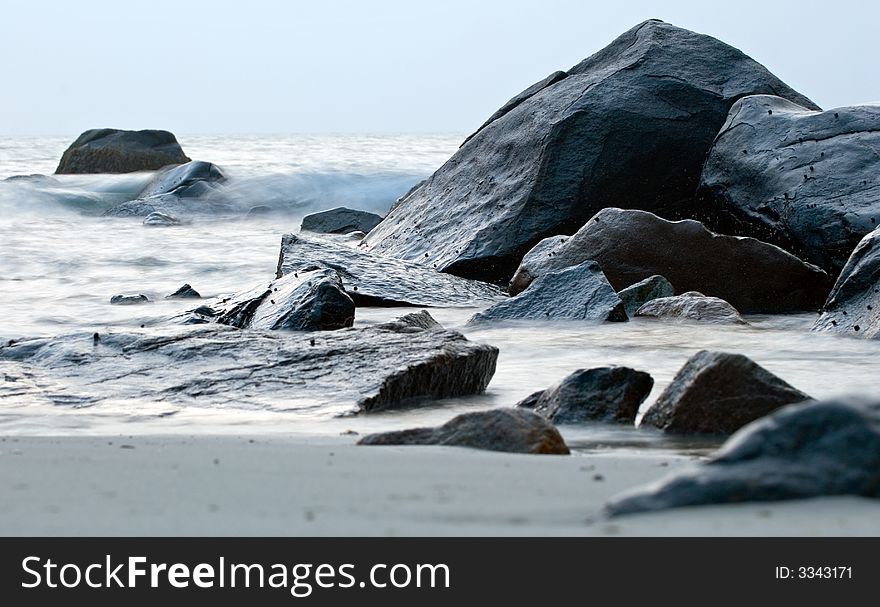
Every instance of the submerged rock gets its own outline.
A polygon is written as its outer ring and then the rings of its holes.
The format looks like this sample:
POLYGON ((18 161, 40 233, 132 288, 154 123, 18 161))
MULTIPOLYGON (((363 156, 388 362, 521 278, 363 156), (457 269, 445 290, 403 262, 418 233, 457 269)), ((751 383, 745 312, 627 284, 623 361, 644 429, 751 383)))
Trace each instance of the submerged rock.
POLYGON ((404 332, 377 327, 316 333, 242 330, 217 324, 161 328, 154 331, 102 333, 99 343, 88 333, 21 341, 0 348, 0 361, 34 380, 13 394, 0 394, 0 405, 55 403, 82 406, 145 401, 172 406, 197 406, 301 412, 313 417, 376 411, 414 405, 423 401, 483 393, 494 373, 499 349, 469 341, 459 333, 440 329, 404 332))
POLYGON ((368 233, 382 221, 382 217, 373 213, 341 207, 336 208, 307 215, 302 219, 301 230, 317 233, 334 234, 347 234, 358 231, 368 233))
POLYGON ((843 269, 826 303, 822 314, 813 327, 813 331, 829 331, 851 336, 873 339, 880 339, 880 227, 862 239, 843 269))
POLYGON ((149 299, 146 295, 141 294, 135 295, 125 295, 119 294, 111 297, 110 302, 113 305, 135 305, 147 303, 151 303, 149 299))
POLYGON ((642 305, 655 299, 666 297, 672 297, 675 293, 673 285, 664 277, 659 275, 654 275, 619 291, 618 295, 623 302, 628 316, 632 317, 642 305))
POLYGON ((221 196, 216 196, 218 189, 226 180, 224 173, 214 164, 201 161, 192 161, 159 172, 150 183, 145 186, 136 199, 115 205, 103 213, 104 216, 127 217, 149 217, 155 215, 176 216, 203 213, 226 209, 227 201, 221 196))
POLYGON ((817 107, 740 51, 717 40, 658 21, 646 21, 620 36, 608 46, 563 74, 558 72, 512 99, 428 179, 405 196, 363 242, 370 251, 412 261, 456 275, 498 283, 507 282, 523 254, 543 237, 573 233, 600 209, 626 202, 670 218, 690 215, 703 161, 733 102, 744 95, 763 93, 780 95, 811 107, 817 107))
POLYGON ((635 317, 645 317, 683 322, 698 322, 716 324, 735 324, 744 325, 748 324, 740 315, 738 311, 727 302, 719 298, 706 296, 697 292, 689 292, 678 296, 660 298, 652 300, 640 307, 635 313, 635 317))
POLYGON ((778 97, 762 95, 743 98, 734 105, 712 148, 702 172, 700 189, 705 200, 706 213, 714 218, 719 228, 726 232, 755 236, 776 244, 827 270, 833 276, 837 275, 862 237, 877 228, 880 217, 880 106, 845 107, 821 112, 778 97))
POLYGON ((143 225, 150 227, 168 227, 181 225, 181 221, 175 217, 159 212, 152 212, 147 215, 143 221, 143 225))
POLYGON ((826 272, 801 260, 776 246, 750 238, 727 236, 711 232, 697 221, 689 220, 671 222, 644 211, 607 208, 598 213, 571 237, 555 237, 541 242, 524 257, 510 285, 511 295, 519 292, 541 275, 590 260, 597 261, 613 287, 618 291, 654 275, 663 275, 679 292, 696 291, 726 300, 745 313, 780 313, 819 310, 833 282, 826 272))
POLYGON ((648 486, 637 488, 613 499, 606 507, 611 516, 689 506, 746 502, 762 502, 839 495, 853 495, 880 498, 880 403, 874 401, 839 399, 792 405, 747 426, 736 434, 707 462, 692 469, 677 473, 648 486))
POLYGON ((533 410, 556 424, 573 424, 589 422, 608 422, 633 424, 639 408, 651 391, 654 381, 649 374, 629 368, 617 366, 577 370, 555 385, 543 391, 535 392, 515 406, 533 410))
POLYGON ((138 171, 157 170, 167 166, 185 163, 190 160, 183 152, 174 135, 168 131, 154 130, 131 131, 112 129, 93 129, 83 133, 65 150, 55 174, 128 173, 138 171))
POLYGON ((332 268, 339 273, 345 290, 358 306, 393 306, 402 305, 432 307, 469 307, 483 305, 504 299, 504 295, 496 286, 444 274, 415 264, 371 254, 328 239, 305 237, 301 235, 288 234, 283 237, 276 276, 281 277, 320 267, 332 268))
POLYGON ((786 405, 809 400, 809 396, 798 390, 743 355, 720 352, 700 351, 689 360, 642 418, 641 424, 658 428, 670 433, 687 434, 703 433, 720 434, 731 434, 743 426, 786 405))
POLYGON ((556 428, 540 415, 521 409, 494 409, 494 410, 466 413, 458 416, 441 426, 433 428, 420 428, 369 435, 358 441, 358 445, 438 445, 467 447, 486 450, 517 453, 568 455, 570 451, 556 428))
POLYGON ((166 299, 197 299, 201 298, 201 295, 187 283, 183 285, 173 293, 167 296, 166 295, 166 299))
POLYGON ((596 322, 609 321, 621 322, 628 320, 623 304, 596 263, 589 261, 580 265, 557 272, 548 273, 532 283, 528 289, 516 296, 500 302, 473 316, 467 324, 476 324, 489 321, 512 320, 575 320, 596 322))

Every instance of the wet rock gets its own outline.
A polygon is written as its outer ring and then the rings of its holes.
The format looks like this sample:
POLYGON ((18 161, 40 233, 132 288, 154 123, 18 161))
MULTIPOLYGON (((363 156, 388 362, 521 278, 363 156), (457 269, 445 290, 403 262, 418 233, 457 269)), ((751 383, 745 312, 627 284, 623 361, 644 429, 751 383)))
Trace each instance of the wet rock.
POLYGON ((227 179, 222 170, 217 166, 211 163, 202 161, 190 161, 185 164, 160 171, 143 189, 139 194, 137 198, 148 198, 168 194, 174 194, 180 197, 198 197, 209 191, 216 185, 224 183, 227 179))
POLYGON ((249 217, 263 216, 270 215, 277 210, 267 205, 257 205, 252 207, 248 210, 247 215, 249 217))
POLYGON ((547 274, 532 283, 528 289, 516 296, 500 302, 473 316, 467 324, 476 324, 490 321, 513 320, 574 320, 596 322, 608 321, 621 322, 628 320, 623 303, 608 282, 596 262, 589 261, 580 265, 547 274))
POLYGON ((166 299, 197 299, 201 298, 201 295, 187 283, 183 285, 173 293, 167 296, 166 295, 166 299))
POLYGON ((726 301, 715 297, 707 297, 697 292, 689 292, 678 296, 660 298, 650 301, 639 308, 636 312, 635 317, 644 317, 683 322, 696 322, 716 324, 735 324, 744 325, 748 324, 740 315, 738 311, 726 301))
POLYGON ((144 218, 143 225, 150 227, 168 227, 181 225, 181 221, 175 217, 159 212, 151 212, 144 218))
POLYGON ((508 281, 523 254, 543 238, 558 234, 572 234, 600 209, 625 202, 670 218, 690 216, 703 162, 734 101, 744 95, 763 93, 780 95, 811 107, 815 106, 740 51, 717 40, 658 21, 648 21, 629 30, 604 49, 562 74, 557 73, 516 96, 427 180, 404 197, 362 243, 372 252, 405 259, 452 274, 501 284, 508 281))
POLYGON ((674 287, 667 279, 659 275, 654 275, 630 286, 618 292, 618 295, 623 302, 628 316, 634 316, 637 310, 646 303, 655 299, 674 296, 674 287))
POLYGON ((147 303, 151 303, 149 299, 146 295, 141 294, 135 295, 125 295, 119 294, 111 297, 110 302, 113 305, 135 305, 147 303))
POLYGON ((642 418, 641 424, 658 428, 670 433, 687 434, 705 433, 710 434, 731 434, 743 426, 786 405, 809 400, 809 396, 798 390, 743 355, 720 352, 700 351, 689 360, 642 418))
POLYGON ((457 332, 443 330, 403 331, 374 327, 315 333, 242 330, 213 323, 193 326, 162 327, 146 332, 102 333, 100 343, 95 345, 92 332, 24 341, 0 348, 0 360, 11 373, 26 374, 34 381, 10 394, 0 394, 0 405, 55 403, 80 406, 147 401, 174 407, 198 406, 284 411, 287 415, 330 416, 414 406, 429 400, 483 393, 494 372, 499 350, 491 346, 473 343, 457 332))
POLYGON ((158 173, 152 181, 145 186, 136 199, 115 205, 103 213, 104 216, 125 217, 148 217, 155 214, 178 216, 217 212, 230 209, 229 202, 220 194, 218 189, 227 179, 217 165, 201 161, 192 161, 182 165, 166 169, 158 173))
POLYGON ((411 263, 371 254, 328 239, 289 234, 283 237, 277 271, 278 277, 294 274, 318 267, 332 268, 339 273, 345 290, 358 306, 395 306, 400 305, 434 307, 469 307, 483 305, 504 299, 504 295, 496 286, 444 274, 411 263))
POLYGON ((358 445, 438 445, 467 447, 486 450, 517 453, 565 455, 571 453, 557 429, 544 418, 532 412, 521 409, 495 409, 487 411, 467 413, 458 416, 441 426, 433 428, 420 428, 369 435, 358 441, 358 445))
POLYGON ((833 282, 826 272, 801 260, 776 246, 753 239, 721 235, 712 232, 694 220, 668 221, 645 211, 606 208, 599 212, 572 237, 555 237, 541 242, 524 257, 510 285, 511 294, 519 292, 541 275, 591 259, 599 263, 612 286, 619 291, 637 282, 658 274, 666 278, 679 292, 696 291, 726 300, 745 313, 780 313, 820 310, 833 282))
POLYGON ((626 367, 617 366, 577 370, 555 385, 543 391, 535 392, 515 406, 533 410, 556 424, 575 424, 589 422, 607 422, 633 424, 639 408, 651 391, 654 381, 649 374, 626 367))
POLYGON ((65 150, 55 174, 128 173, 138 171, 157 170, 167 166, 185 163, 190 160, 183 152, 174 135, 168 131, 154 130, 131 131, 112 129, 93 129, 83 133, 65 150))
POLYGON ((317 233, 334 234, 347 234, 357 231, 368 233, 381 222, 382 217, 373 213, 341 207, 336 208, 307 215, 302 219, 301 230, 317 233))
POLYGON ((750 502, 763 502, 840 495, 880 497, 880 402, 867 400, 839 399, 790 405, 745 427, 727 441, 719 451, 704 464, 672 475, 653 484, 635 489, 613 499, 606 507, 611 516, 689 506, 750 502))
POLYGON ((734 105, 711 150, 702 173, 700 190, 708 213, 722 232, 754 236, 776 244, 825 269, 833 276, 837 275, 862 237, 875 229, 880 221, 880 121, 880 106, 846 107, 820 112, 777 97, 762 95, 743 98, 734 105))
POLYGON ((442 329, 442 325, 435 320, 427 311, 423 310, 419 312, 407 314, 387 323, 382 323, 376 326, 385 329, 400 332, 409 332, 427 330, 442 329))
POLYGON ((862 239, 841 272, 840 276, 826 303, 822 314, 813 327, 813 331, 828 331, 856 337, 880 339, 880 227, 862 239))

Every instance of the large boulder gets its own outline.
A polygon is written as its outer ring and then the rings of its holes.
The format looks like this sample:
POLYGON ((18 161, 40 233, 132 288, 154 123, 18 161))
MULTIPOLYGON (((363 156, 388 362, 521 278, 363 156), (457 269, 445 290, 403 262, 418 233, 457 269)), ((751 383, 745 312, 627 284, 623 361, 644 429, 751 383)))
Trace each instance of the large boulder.
POLYGON ((160 403, 173 412, 187 406, 281 411, 294 416, 298 413, 313 418, 383 410, 483 392, 494 374, 499 349, 471 342, 459 333, 440 328, 402 331, 387 326, 314 333, 244 330, 217 324, 165 327, 145 332, 87 333, 20 341, 0 348, 0 365, 10 378, 22 378, 16 390, 0 394, 0 407, 50 405, 127 407, 136 402, 160 403))
POLYGON ((336 208, 307 215, 302 219, 301 230, 317 233, 336 234, 348 234, 354 232, 361 232, 368 233, 381 222, 382 217, 376 214, 365 211, 351 209, 343 207, 336 208))
POLYGON ((655 275, 649 277, 619 291, 618 295, 623 302, 628 316, 633 317, 638 309, 646 303, 655 299, 674 296, 675 292, 673 285, 664 277, 659 275, 655 275))
POLYGON ((65 150, 55 174, 128 173, 138 171, 156 170, 171 165, 178 165, 189 161, 172 133, 160 130, 151 130, 131 131, 112 129, 93 129, 83 133, 65 150))
POLYGON ((827 301, 822 314, 813 327, 813 331, 826 331, 864 338, 880 339, 880 227, 862 239, 842 271, 827 301))
POLYGON ((578 370, 548 389, 534 393, 515 406, 522 408, 528 408, 545 417, 554 424, 575 424, 589 422, 607 422, 633 424, 640 406, 648 396, 654 384, 653 378, 647 373, 626 367, 617 366, 578 370))
POLYGON ((837 275, 862 237, 876 228, 880 219, 880 106, 845 107, 821 112, 778 97, 762 95, 747 97, 734 104, 727 120, 716 139, 702 172, 701 189, 707 214, 721 231, 753 236, 772 242, 837 275))
POLYGON ((809 400, 809 396, 798 390, 743 355, 720 352, 701 351, 688 360, 669 385, 642 418, 641 425, 657 427, 665 432, 681 434, 731 434, 743 426, 786 405, 809 400))
POLYGON ((761 502, 841 495, 853 495, 880 498, 880 402, 850 399, 792 405, 747 426, 731 437, 719 451, 705 463, 612 499, 607 508, 608 514, 615 515, 654 511, 677 507, 744 502, 761 502))
POLYGON ((628 320, 623 303, 608 282, 598 265, 591 260, 576 266, 546 274, 531 284, 527 290, 515 296, 500 302, 473 316, 467 324, 476 324, 492 321, 519 320, 570 320, 594 322, 612 321, 621 322, 628 320))
POLYGON ((159 172, 142 190, 136 199, 118 204, 104 212, 104 216, 125 217, 143 217, 170 216, 175 219, 179 216, 211 213, 230 209, 229 204, 222 195, 217 197, 218 189, 227 179, 222 170, 212 163, 201 161, 192 161, 179 166, 172 167, 159 172))
POLYGON ((461 276, 499 283, 508 281, 523 254, 543 237, 573 233, 600 209, 626 202, 670 218, 690 213, 704 159, 733 102, 744 95, 763 93, 779 95, 810 107, 817 107, 742 52, 713 38, 653 20, 638 25, 589 58, 564 73, 556 73, 512 99, 437 171, 400 200, 362 244, 371 251, 405 259, 461 276))
POLYGON ((606 208, 598 213, 571 237, 554 237, 541 242, 524 257, 510 284, 511 294, 522 291, 536 278, 546 273, 590 260, 597 261, 613 287, 619 290, 657 274, 664 276, 679 292, 696 291, 726 300, 744 313, 782 313, 820 309, 832 285, 832 279, 822 270, 773 245, 751 238, 729 236, 713 233, 694 220, 668 221, 645 211, 606 208))
POLYGON ((280 277, 310 270, 319 267, 332 268, 339 273, 345 290, 358 306, 395 306, 402 305, 428 307, 470 307, 484 305, 505 299, 503 292, 493 285, 440 273, 430 268, 361 251, 342 243, 316 237, 306 237, 300 234, 283 235, 276 275, 280 277))
POLYGON ((654 299, 641 306, 635 313, 634 317, 651 318, 679 322, 697 322, 702 323, 744 325, 748 324, 741 316, 737 310, 727 302, 719 298, 706 296, 698 292, 688 292, 681 295, 654 299))
POLYGON ((468 413, 457 416, 442 426, 431 428, 419 428, 369 435, 359 440, 358 445, 434 445, 457 446, 496 451, 519 453, 569 455, 569 450, 557 429, 544 418, 532 412, 520 409, 495 409, 487 411, 468 413))

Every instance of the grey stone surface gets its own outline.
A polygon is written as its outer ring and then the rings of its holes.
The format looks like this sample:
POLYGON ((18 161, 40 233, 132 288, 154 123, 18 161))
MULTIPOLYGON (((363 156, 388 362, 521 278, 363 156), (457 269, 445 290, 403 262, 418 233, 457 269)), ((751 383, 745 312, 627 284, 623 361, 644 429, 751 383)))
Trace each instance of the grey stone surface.
POLYGON ((93 129, 83 133, 65 150, 55 174, 129 173, 137 171, 156 170, 169 165, 181 164, 189 161, 173 134, 166 131, 154 130, 131 131, 112 129, 93 129))
POLYGON ((150 217, 158 214, 175 217, 228 210, 229 204, 223 197, 217 195, 218 189, 227 179, 223 172, 214 164, 201 161, 192 161, 179 166, 171 167, 161 171, 145 186, 136 199, 118 204, 105 211, 103 215, 117 217, 150 217))
POLYGON ((748 324, 740 315, 736 309, 727 302, 719 298, 706 296, 697 292, 690 292, 677 296, 661 298, 652 300, 640 307, 634 316, 682 322, 699 322, 703 323, 744 325, 748 324))
POLYGON ((169 227, 181 225, 181 221, 175 217, 156 211, 150 213, 144 218, 143 223, 144 226, 153 227, 169 227))
POLYGON ((111 297, 110 302, 113 305, 137 305, 151 302, 146 295, 141 294, 133 295, 127 295, 119 294, 111 297))
POLYGON ((167 296, 166 295, 166 299, 200 299, 201 295, 187 283, 183 285, 179 288, 173 293, 167 296))
POLYGON ((382 221, 382 217, 373 213, 341 207, 336 208, 307 215, 302 219, 301 230, 317 233, 334 234, 347 234, 358 231, 367 233, 382 221))
POLYGON ((658 298, 674 296, 675 292, 673 285, 664 277, 659 275, 653 275, 630 286, 618 291, 618 295, 623 302, 628 316, 632 317, 641 306, 650 301, 658 298))

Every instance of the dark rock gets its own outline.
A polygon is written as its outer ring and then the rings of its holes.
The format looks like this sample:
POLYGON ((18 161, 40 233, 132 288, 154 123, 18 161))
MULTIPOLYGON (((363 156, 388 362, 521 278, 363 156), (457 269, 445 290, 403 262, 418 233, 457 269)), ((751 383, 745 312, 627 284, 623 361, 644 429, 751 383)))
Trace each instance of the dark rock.
POLYGON ((862 338, 880 339, 880 227, 862 239, 843 269, 837 282, 829 297, 822 314, 813 327, 813 331, 829 331, 862 338))
POLYGON ((221 196, 216 196, 218 189, 227 179, 217 165, 201 161, 192 161, 185 164, 167 169, 158 173, 152 181, 145 186, 136 199, 118 204, 104 212, 104 216, 127 217, 147 217, 156 213, 165 215, 176 216, 215 212, 226 209, 227 201, 221 196))
POLYGON ((726 300, 745 313, 782 313, 820 309, 833 282, 825 272, 799 259, 776 246, 753 239, 721 235, 709 231, 701 223, 691 220, 671 222, 644 211, 607 208, 599 212, 572 237, 555 237, 541 242, 524 257, 510 285, 511 294, 519 292, 544 273, 579 264, 588 259, 597 261, 613 287, 618 291, 658 273, 669 280, 679 292, 696 291, 726 300))
POLYGON ((407 314, 390 322, 377 325, 380 328, 402 332, 409 332, 426 330, 441 329, 443 328, 427 311, 423 310, 419 312, 407 314))
POLYGON ((645 317, 684 322, 699 322, 717 324, 735 324, 744 325, 748 324, 740 315, 736 309, 727 302, 719 298, 713 297, 707 297, 697 292, 690 292, 677 296, 661 298, 652 300, 640 307, 636 312, 635 317, 645 317))
POLYGON ((177 290, 173 293, 167 296, 166 295, 166 299, 197 299, 201 298, 201 295, 187 283, 182 286, 177 290))
POLYGON ((763 502, 837 495, 853 495, 880 498, 880 402, 848 399, 790 405, 741 429, 707 462, 692 469, 675 474, 651 485, 633 490, 612 500, 606 509, 609 514, 616 515, 662 510, 676 507, 745 502, 763 502))
POLYGON ((219 323, 241 328, 272 330, 315 331, 335 330, 353 326, 355 311, 355 304, 342 288, 342 284, 335 270, 324 268, 287 276, 211 304, 214 315, 213 320, 219 323))
POLYGON ((181 221, 175 217, 159 212, 152 212, 147 215, 143 221, 143 225, 150 227, 168 227, 181 225, 181 221))
POLYGON ((336 208, 307 215, 302 219, 301 230, 317 233, 334 234, 346 234, 357 231, 368 233, 382 221, 382 217, 378 215, 364 211, 350 209, 343 207, 336 208))
POLYGON ((113 295, 109 302, 114 305, 136 305, 150 302, 149 298, 143 294, 133 295, 113 295))
POLYGON ((317 333, 245 330, 213 324, 156 328, 148 332, 103 333, 97 348, 91 332, 51 338, 18 341, 12 346, 0 347, 0 357, 9 373, 25 374, 33 380, 11 393, 0 393, 0 404, 4 407, 20 404, 49 403, 88 406, 109 402, 156 402, 171 407, 198 406, 284 411, 286 415, 330 416, 406 407, 431 400, 483 393, 495 370, 498 348, 471 342, 457 332, 443 330, 399 331, 376 327, 317 333))
POLYGON ((532 412, 521 409, 494 409, 494 410, 466 413, 458 416, 441 426, 433 428, 419 428, 368 435, 358 441, 358 445, 434 445, 457 446, 503 452, 565 455, 571 453, 557 429, 544 418, 532 412))
POLYGON ((339 273, 346 291, 358 306, 394 306, 401 305, 431 307, 469 307, 483 305, 504 299, 504 295, 496 286, 444 274, 411 263, 371 254, 332 240, 289 234, 282 238, 277 274, 280 277, 320 267, 330 267, 339 273))
POLYGON ((690 215, 702 165, 713 140, 735 100, 744 95, 763 93, 779 95, 809 106, 814 105, 741 52, 717 40, 658 21, 647 21, 628 31, 604 49, 562 74, 555 74, 515 97, 428 179, 404 197, 362 243, 373 252, 404 259, 464 277, 499 283, 508 281, 523 254, 541 239, 556 234, 571 234, 602 208, 626 202, 670 218, 690 215))
POLYGON ((139 194, 137 198, 148 198, 168 194, 174 194, 180 197, 198 197, 210 190, 216 185, 224 183, 227 179, 222 170, 217 166, 211 163, 202 161, 190 161, 185 164, 160 171, 143 189, 139 194))
POLYGON ((64 153, 55 174, 122 173, 160 169, 167 166, 185 163, 190 160, 183 152, 174 135, 170 132, 157 130, 128 131, 113 129, 96 129, 83 132, 64 153))
POLYGON ((809 396, 796 389, 743 355, 718 352, 700 351, 689 360, 643 417, 641 424, 658 428, 670 433, 689 434, 701 433, 714 434, 731 434, 743 426, 786 405, 809 400, 809 396))
POLYGON ((608 321, 622 322, 628 320, 623 304, 595 262, 590 261, 556 272, 550 272, 535 280, 526 291, 494 305, 472 317, 467 324, 475 324, 488 321, 529 319, 534 320, 573 320, 597 322, 608 321))
POLYGON ((533 394, 515 406, 534 410, 555 424, 574 424, 594 421, 633 424, 639 408, 651 391, 654 382, 649 374, 629 368, 620 366, 577 370, 550 388, 533 394))
POLYGON ((674 296, 674 287, 665 277, 658 275, 654 275, 619 291, 618 295, 623 302, 628 316, 634 316, 637 310, 646 303, 655 299, 674 296))
POLYGON ((726 232, 754 236, 776 244, 825 269, 833 276, 837 275, 862 237, 877 227, 880 214, 880 106, 855 106, 819 112, 776 97, 762 95, 744 98, 734 105, 712 148, 702 173, 700 189, 706 205, 706 213, 713 217, 718 228, 726 232))

